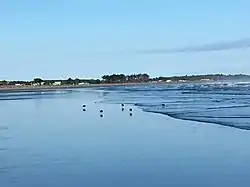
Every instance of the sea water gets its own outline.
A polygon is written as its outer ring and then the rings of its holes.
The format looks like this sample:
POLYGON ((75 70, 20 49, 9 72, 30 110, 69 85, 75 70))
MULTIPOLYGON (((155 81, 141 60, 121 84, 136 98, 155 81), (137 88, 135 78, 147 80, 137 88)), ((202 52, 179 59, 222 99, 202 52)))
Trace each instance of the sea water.
POLYGON ((250 130, 250 83, 220 82, 222 83, 215 82, 217 83, 212 83, 182 84, 174 84, 168 85, 164 84, 152 85, 145 85, 130 87, 132 86, 127 87, 123 86, 119 87, 108 87, 104 90, 108 91, 105 96, 106 102, 113 103, 119 103, 122 99, 124 103, 133 104, 148 112, 160 113, 179 119, 204 122, 233 127, 246 130, 250 130))
POLYGON ((101 187, 105 186, 136 187, 141 186, 145 187, 186 186, 198 187, 223 186, 232 187, 237 186, 248 187, 250 183, 250 137, 249 131, 237 127, 247 125, 238 122, 248 122, 241 117, 247 116, 248 86, 214 85, 185 85, 146 85, 130 87, 112 87, 70 90, 66 90, 54 92, 2 93, 0 97, 0 183, 0 187, 77 187, 82 186, 101 187), (201 117, 210 112, 210 116, 225 116, 225 118, 218 118, 222 123, 200 123, 194 115, 190 115, 192 111, 201 117), (229 123, 233 123, 237 128, 230 128, 221 124, 227 123, 227 114, 239 118, 230 118, 229 123), (185 115, 189 117, 187 121, 172 118, 154 112, 166 114, 182 119, 185 115), (87 105, 84 111, 82 104, 87 105), (124 108, 120 105, 125 102, 124 108), (166 104, 163 108, 162 103, 166 104), (100 110, 104 111, 101 115, 100 110))

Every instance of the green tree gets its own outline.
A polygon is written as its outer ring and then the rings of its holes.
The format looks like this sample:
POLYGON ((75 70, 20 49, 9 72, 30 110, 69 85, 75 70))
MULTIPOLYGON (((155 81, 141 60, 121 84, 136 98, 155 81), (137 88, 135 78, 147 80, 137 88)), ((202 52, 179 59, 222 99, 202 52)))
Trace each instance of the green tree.
POLYGON ((69 85, 73 85, 74 84, 74 80, 72 78, 68 78, 70 79, 66 80, 66 84, 69 85))
POLYGON ((41 85, 41 83, 44 81, 40 78, 35 78, 33 81, 33 82, 41 85))
POLYGON ((81 83, 81 80, 77 78, 74 80, 74 82, 77 86, 79 83, 81 83))
POLYGON ((1 81, 0 80, 0 85, 7 85, 9 83, 5 80, 1 81))
POLYGON ((123 83, 130 82, 128 83, 139 82, 148 82, 149 80, 149 75, 148 75, 144 73, 145 74, 135 74, 131 75, 117 74, 108 75, 104 75, 102 78, 105 83, 123 83))

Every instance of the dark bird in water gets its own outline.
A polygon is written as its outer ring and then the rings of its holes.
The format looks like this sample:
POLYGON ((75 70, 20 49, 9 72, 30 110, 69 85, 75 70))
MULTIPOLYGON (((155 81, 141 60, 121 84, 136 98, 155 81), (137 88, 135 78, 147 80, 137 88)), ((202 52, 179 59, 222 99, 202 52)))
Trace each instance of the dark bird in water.
POLYGON ((83 106, 84 107, 86 107, 85 103, 83 106))
POLYGON ((122 111, 124 111, 124 108, 122 108, 122 111))
POLYGON ((121 104, 122 107, 124 107, 124 104, 121 104))
POLYGON ((103 113, 103 110, 100 110, 100 113, 103 113))
POLYGON ((102 118, 103 116, 101 113, 100 117, 102 118))
POLYGON ((165 107, 167 105, 163 104, 162 103, 162 107, 165 107))
POLYGON ((132 108, 130 108, 129 111, 132 111, 132 108))
POLYGON ((134 114, 131 113, 128 115, 132 116, 134 114))
POLYGON ((84 113, 86 110, 87 109, 83 109, 84 113))

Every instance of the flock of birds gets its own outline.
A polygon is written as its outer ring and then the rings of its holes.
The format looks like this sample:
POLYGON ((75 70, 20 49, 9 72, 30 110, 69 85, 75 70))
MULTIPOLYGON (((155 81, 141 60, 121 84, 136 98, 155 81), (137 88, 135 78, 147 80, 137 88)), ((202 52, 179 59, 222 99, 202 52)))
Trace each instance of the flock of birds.
MULTIPOLYGON (((100 109, 100 117, 103 117, 104 115, 103 116, 104 110, 102 109, 100 109)), ((85 104, 83 104, 82 106, 83 108, 84 113, 86 110, 87 105, 85 104)), ((129 108, 129 113, 130 111, 129 115, 132 116, 133 114, 132 113, 133 109, 131 108, 129 108)), ((123 104, 122 105, 121 103, 122 111, 126 110, 123 108, 126 106, 123 104)))
MULTIPOLYGON (((100 109, 100 117, 104 117, 103 112, 104 114, 104 110, 102 109, 100 109)), ((85 104, 83 104, 82 106, 83 108, 84 113, 86 110, 87 105, 85 104)), ((130 111, 129 115, 131 116, 134 114, 132 113, 133 109, 131 108, 129 108, 129 113, 130 111)), ((125 108, 125 104, 121 104, 122 109, 120 110, 124 111, 125 110, 124 106, 125 108)), ((161 105, 164 109, 166 106, 166 104, 161 104, 161 105)))

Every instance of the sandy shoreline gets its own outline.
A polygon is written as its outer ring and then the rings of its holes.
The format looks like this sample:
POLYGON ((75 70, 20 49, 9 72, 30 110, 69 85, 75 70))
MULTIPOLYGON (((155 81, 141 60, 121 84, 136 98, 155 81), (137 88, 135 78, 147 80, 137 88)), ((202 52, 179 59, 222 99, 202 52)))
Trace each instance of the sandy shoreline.
POLYGON ((38 92, 42 91, 44 92, 49 91, 53 91, 69 89, 73 89, 90 88, 98 87, 115 86, 129 86, 145 84, 146 83, 128 83, 124 84, 98 84, 80 85, 72 85, 68 86, 64 85, 60 86, 23 86, 17 87, 19 86, 5 87, 0 87, 0 93, 4 93, 21 92, 38 92))
MULTIPOLYGON (((70 85, 52 86, 16 86, 0 87, 0 93, 22 92, 28 92, 53 91, 67 89, 89 88, 97 87, 116 86, 127 86, 146 85, 163 85, 180 84, 179 82, 165 83, 160 83, 162 82, 156 83, 149 82, 145 83, 121 83, 103 84, 97 84, 79 85, 70 85)), ((194 82, 188 82, 182 83, 181 84, 185 84, 194 83, 194 84, 199 83, 212 83, 210 82, 200 82, 202 81, 197 82, 193 81, 194 82)))

